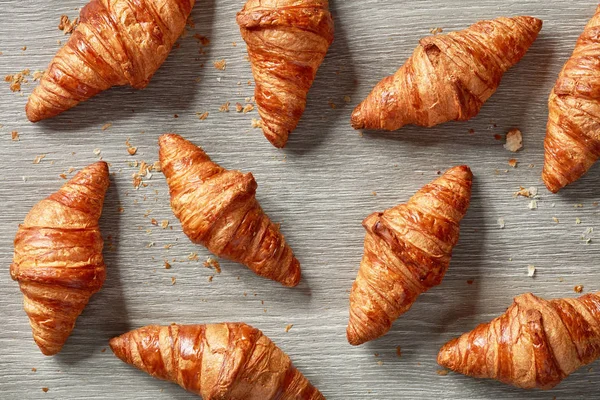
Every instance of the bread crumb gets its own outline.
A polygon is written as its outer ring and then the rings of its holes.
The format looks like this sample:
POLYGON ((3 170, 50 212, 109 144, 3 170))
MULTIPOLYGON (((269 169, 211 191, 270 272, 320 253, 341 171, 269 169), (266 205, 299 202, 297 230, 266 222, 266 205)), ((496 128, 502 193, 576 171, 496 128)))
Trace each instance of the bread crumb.
POLYGON ((210 44, 210 40, 205 36, 203 36, 199 34, 194 34, 193 37, 198 41, 200 45, 205 46, 206 46, 210 44))
POLYGON ((471 128, 471 129, 468 130, 468 133, 472 135, 473 134, 475 134, 475 130, 471 128))
POLYGON ((166 259, 164 262, 164 266, 166 270, 171 269, 172 266, 171 265, 166 259))
POLYGON ((158 225, 158 221, 156 219, 152 218, 151 220, 151 224, 156 226, 158 225))
POLYGON ((35 367, 31 369, 32 372, 36 372, 37 370, 35 367))
POLYGON ((124 143, 126 144, 128 153, 133 156, 134 155, 137 153, 137 147, 133 147, 130 142, 130 138, 127 138, 126 142, 124 143))
POLYGON ((206 120, 209 115, 209 112, 200 113, 198 112, 196 113, 198 116, 199 120, 206 120))
POLYGON ((212 282, 214 277, 212 275, 208 277, 208 282, 212 282))
POLYGON ((538 204, 537 200, 531 200, 528 206, 530 210, 536 210, 538 208, 538 204))
POLYGON ((21 90, 21 84, 29 82, 26 77, 30 75, 30 69, 25 69, 15 74, 7 75, 5 77, 6 82, 10 83, 9 87, 12 92, 16 92, 21 90))
POLYGON ((11 133, 11 137, 13 141, 18 141, 20 140, 19 135, 17 131, 12 131, 11 133))
POLYGON ((330 100, 328 103, 330 108, 332 109, 336 109, 336 104, 332 101, 330 100))
POLYGON ((351 101, 351 97, 347 95, 345 96, 344 97, 344 102, 346 103, 350 103, 351 101))
POLYGON ((33 164, 38 164, 42 161, 41 160, 45 158, 46 156, 47 155, 44 154, 36 156, 33 162, 33 164))
POLYGON ((251 104, 246 104, 243 109, 243 113, 245 114, 253 110, 254 110, 254 106, 251 104))
POLYGON ((448 375, 448 370, 443 369, 439 369, 435 372, 440 376, 444 376, 448 375))
POLYGON ((105 353, 106 352, 106 348, 102 348, 101 351, 101 353, 105 353))
POLYGON ((434 28, 430 29, 430 33, 433 35, 435 35, 439 34, 443 32, 443 28, 439 27, 434 28))
POLYGON ((107 123, 105 124, 100 128, 104 131, 108 129, 112 126, 112 123, 107 123))
POLYGON ((206 261, 203 263, 204 267, 210 268, 214 268, 217 273, 220 274, 221 272, 221 270, 219 262, 211 257, 208 257, 206 261))
POLYGON ((381 361, 377 361, 377 363, 380 367, 381 366, 385 363, 384 362, 380 360, 381 361))
POLYGON ((286 333, 290 331, 293 326, 293 324, 288 324, 287 326, 286 324, 285 331, 286 333))
POLYGON ((518 160, 516 159, 510 159, 508 162, 509 166, 514 167, 512 168, 516 168, 518 163, 518 160))
POLYGON ((536 187, 531 187, 527 189, 521 186, 519 189, 519 191, 515 192, 513 196, 516 197, 520 197, 518 196, 529 198, 534 198, 538 195, 538 191, 536 187))
POLYGON ((533 265, 528 265, 528 277, 532 277, 534 276, 536 271, 536 267, 533 265))
POLYGON ((470 279, 471 280, 467 280, 467 284, 470 285, 472 285, 474 282, 474 280, 470 279))
POLYGON ((220 112, 229 112, 230 101, 229 103, 229 101, 220 106, 219 111, 220 112))
POLYGON ((497 222, 500 228, 500 229, 504 229, 505 227, 505 220, 502 218, 498 218, 497 222))
POLYGON ((213 63, 215 68, 219 70, 225 70, 226 68, 226 60, 222 59, 223 60, 218 60, 213 63))
POLYGON ((67 15, 62 15, 60 18, 60 22, 58 26, 58 29, 62 31, 66 36, 66 34, 70 34, 74 31, 77 26, 79 22, 79 18, 75 18, 72 22, 67 15))
POLYGON ((576 218, 576 224, 581 224, 581 219, 580 218, 576 218))
POLYGON ((507 133, 506 138, 506 142, 504 148, 512 152, 516 152, 523 148, 522 141, 522 134, 519 129, 513 128, 507 133))
POLYGON ((373 196, 377 196, 377 192, 375 191, 373 191, 372 194, 373 196))
POLYGON ((583 285, 578 285, 574 287, 574 292, 577 293, 582 293, 584 288, 583 285))
POLYGON ((22 51, 26 51, 27 50, 27 46, 23 46, 21 49, 22 51))
POLYGON ((192 253, 190 253, 187 258, 188 258, 189 261, 198 261, 199 257, 198 259, 198 254, 194 252, 192 253))
POLYGON ((173 276, 171 277, 172 285, 174 285, 176 284, 176 277, 173 276))
POLYGON ((67 178, 66 174, 63 173, 59 175, 59 177, 65 180, 67 179, 67 178))
POLYGON ((262 121, 258 119, 252 118, 251 124, 252 128, 262 128, 262 121))
POLYGON ((167 228, 169 224, 168 220, 162 220, 161 223, 161 228, 163 229, 167 229, 167 228))
POLYGON ((397 357, 401 357, 402 353, 401 352, 401 348, 402 347, 398 346, 396 348, 396 353, 397 357))
POLYGON ((559 219, 556 217, 552 217, 553 221, 558 224, 559 223, 559 219))

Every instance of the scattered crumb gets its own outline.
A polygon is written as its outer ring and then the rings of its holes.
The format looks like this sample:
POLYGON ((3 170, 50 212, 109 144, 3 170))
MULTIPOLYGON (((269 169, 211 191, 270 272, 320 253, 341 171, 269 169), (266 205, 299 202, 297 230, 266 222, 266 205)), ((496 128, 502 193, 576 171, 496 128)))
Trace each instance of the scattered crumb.
POLYGON ((402 347, 398 346, 396 348, 396 353, 397 357, 401 357, 402 353, 401 352, 401 348, 402 347))
POLYGON ((60 22, 58 26, 58 29, 63 31, 64 35, 69 34, 73 32, 77 26, 79 22, 79 18, 75 18, 72 22, 67 15, 62 15, 60 18, 60 22))
POLYGON ((128 138, 125 143, 126 144, 128 153, 133 156, 134 155, 137 153, 137 147, 133 147, 130 142, 130 139, 128 138))
POLYGON ((12 131, 11 133, 11 137, 13 141, 19 141, 20 139, 19 140, 19 135, 17 131, 12 131))
POLYGON ((576 224, 581 224, 581 222, 580 218, 576 218, 576 222, 575 220, 576 224))
POLYGON ((37 370, 35 367, 31 369, 32 372, 36 372, 37 370))
POLYGON ((208 257, 206 261, 202 264, 206 267, 209 268, 214 268, 216 272, 220 274, 221 272, 221 270, 219 262, 217 260, 210 257, 208 257))
POLYGON ((474 282, 474 280, 470 279, 472 280, 467 280, 467 283, 468 285, 472 285, 474 282))
POLYGON ((38 164, 42 161, 41 160, 45 158, 46 156, 47 155, 44 154, 36 156, 33 162, 33 164, 38 164))
POLYGON ((30 75, 30 69, 25 69, 15 74, 7 75, 5 77, 6 82, 10 83, 10 90, 14 92, 21 91, 21 83, 27 83, 28 81, 26 77, 30 75))
POLYGON ((331 109, 336 109, 336 104, 332 101, 330 100, 328 103, 331 109))
POLYGON ((162 230, 163 229, 167 229, 167 228, 169 224, 168 220, 162 220, 160 225, 161 225, 162 230))
POLYGON ((518 160, 516 159, 510 159, 508 162, 509 166, 514 167, 512 168, 516 168, 518 163, 518 160))
POLYGON ((285 331, 286 333, 290 331, 293 326, 293 324, 288 324, 287 326, 286 324, 285 331))
POLYGON ((43 387, 42 390, 45 394, 46 393, 49 391, 49 388, 47 387, 43 387))
POLYGON ((158 221, 156 219, 152 218, 151 220, 151 224, 156 226, 158 225, 158 221))
POLYGON ((471 128, 471 129, 468 130, 468 133, 471 134, 475 134, 475 130, 471 128))
POLYGON ((220 106, 219 111, 220 112, 229 112, 230 103, 229 101, 220 106))
POLYGON ((67 178, 66 174, 63 173, 59 175, 59 177, 65 180, 67 179, 67 178))
POLYGON ((519 190, 520 191, 518 191, 514 193, 514 197, 520 197, 518 196, 529 198, 533 198, 537 196, 538 192, 537 188, 535 187, 531 187, 527 189, 521 186, 519 190))
POLYGON ((495 134, 494 137, 494 139, 499 141, 502 140, 503 140, 503 135, 497 134, 495 134))
POLYGON ((440 376, 444 376, 448 375, 448 370, 443 369, 439 369, 435 372, 440 376))
POLYGON ((172 266, 171 265, 166 259, 164 262, 164 266, 166 270, 171 269, 172 266))
POLYGON ((194 252, 192 253, 190 253, 187 258, 189 259, 187 260, 194 261, 198 261, 198 254, 194 252))
POLYGON ((381 366, 385 363, 384 362, 380 360, 381 361, 377 361, 377 363, 380 367, 381 366))
POLYGON ((504 148, 512 152, 516 152, 523 147, 522 142, 522 134, 519 129, 513 128, 507 133, 506 138, 506 142, 504 148))
POLYGON ((239 114, 240 113, 242 112, 244 107, 243 106, 241 103, 237 102, 236 105, 236 110, 239 114))
POLYGON ((538 208, 538 204, 537 200, 531 200, 528 206, 530 210, 536 210, 538 208))
POLYGON ((498 218, 498 220, 497 221, 500 228, 500 229, 504 229, 505 227, 505 220, 502 218, 498 218))
POLYGON ((218 60, 213 63, 215 68, 219 70, 225 70, 226 68, 226 60, 222 59, 224 60, 218 60))
POLYGON ((171 277, 172 285, 174 285, 176 284, 176 277, 173 276, 171 277))
POLYGON ((41 79, 45 72, 46 71, 41 71, 37 70, 39 71, 34 71, 33 75, 33 80, 36 81, 37 81, 41 79))
POLYGON ((558 224, 559 223, 559 219, 556 217, 552 217, 553 221, 558 224))
POLYGON ((439 34, 443 32, 443 28, 438 27, 430 29, 430 33, 433 35, 435 35, 439 34))
POLYGON ((528 275, 529 277, 533 277, 534 276, 536 271, 536 267, 533 265, 528 265, 528 275))
POLYGON ((118 210, 119 213, 123 213, 124 212, 124 208, 123 207, 119 207, 118 210))
POLYGON ((253 110, 254 110, 254 106, 251 104, 246 104, 243 109, 244 110, 242 110, 244 114, 245 114, 253 110))
POLYGON ((262 121, 258 119, 253 118, 251 122, 251 124, 252 128, 262 128, 262 121))
POLYGON ((106 348, 102 348, 101 353, 105 353, 106 352, 106 348))
POLYGON ((372 194, 373 196, 377 196, 377 192, 373 191, 372 194))
POLYGON ((196 113, 198 116, 199 120, 206 120, 209 115, 209 112, 200 113, 198 112, 196 113))
POLYGON ((344 97, 344 102, 346 103, 350 103, 351 101, 351 97, 347 95, 345 96, 344 97))
POLYGON ((237 43, 236 42, 232 42, 232 46, 235 47, 237 46, 237 43))
POLYGON ((104 131, 108 129, 112 126, 112 123, 107 123, 105 124, 100 128, 104 131))
POLYGON ((205 36, 200 35, 198 34, 194 34, 193 37, 203 46, 207 46, 209 43, 210 45, 210 40, 205 36))
POLYGON ((574 291, 577 293, 582 293, 584 288, 583 285, 578 285, 574 287, 574 291))
POLYGON ((23 46, 21 49, 22 51, 26 51, 27 50, 27 46, 23 46))

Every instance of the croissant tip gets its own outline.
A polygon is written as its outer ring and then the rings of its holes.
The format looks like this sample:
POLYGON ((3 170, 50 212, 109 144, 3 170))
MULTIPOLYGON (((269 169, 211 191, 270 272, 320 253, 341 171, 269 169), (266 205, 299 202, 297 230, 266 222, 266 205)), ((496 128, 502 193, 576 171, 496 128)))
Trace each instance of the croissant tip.
POLYGON ((542 174, 542 178, 545 185, 547 189, 551 192, 555 194, 559 192, 566 185, 562 184, 552 177, 550 173, 544 167, 542 174))
POLYGON ((468 165, 461 165, 452 168, 447 171, 446 173, 463 175, 464 180, 465 179, 470 180, 474 177, 472 171, 468 165))
POLYGON ((38 113, 34 112, 33 107, 31 104, 31 100, 28 100, 25 109, 27 119, 31 122, 34 123, 41 121, 43 118, 40 117, 38 113))
POLYGON ((119 358, 123 360, 124 360, 124 356, 123 352, 124 348, 123 337, 122 335, 113 338, 109 340, 109 348, 110 346, 112 352, 119 358))
POLYGON ((357 334, 356 333, 351 327, 351 323, 349 323, 346 330, 346 335, 348 343, 353 346, 358 346, 363 344, 368 340, 365 340, 357 334))
POLYGON ((455 370, 455 366, 453 362, 454 358, 452 355, 452 351, 458 339, 454 339, 442 346, 438 354, 437 359, 438 364, 443 367, 451 370, 455 370))
POLYGON ((357 106, 353 112, 351 118, 351 125, 354 129, 358 130, 360 129, 364 129, 366 124, 362 114, 361 103, 361 105, 357 106))

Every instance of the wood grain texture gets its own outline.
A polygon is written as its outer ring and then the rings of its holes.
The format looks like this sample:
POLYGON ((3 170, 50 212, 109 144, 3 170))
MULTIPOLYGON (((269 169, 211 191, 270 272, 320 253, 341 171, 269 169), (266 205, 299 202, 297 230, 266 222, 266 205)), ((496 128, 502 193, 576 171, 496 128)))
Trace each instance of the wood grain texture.
MULTIPOLYGON (((257 113, 235 113, 234 105, 253 95, 252 76, 234 16, 244 1, 199 0, 193 12, 196 29, 189 31, 145 90, 114 88, 52 120, 33 125, 25 119, 24 104, 35 83, 24 83, 22 93, 12 93, 7 82, 0 82, 0 168, 2 172, 0 227, 0 316, 0 390, 2 399, 194 399, 175 385, 157 381, 125 365, 108 351, 108 339, 129 329, 149 324, 243 321, 258 327, 289 355, 297 366, 329 399, 498 399, 600 398, 597 363, 574 374, 552 391, 526 393, 497 383, 478 381, 452 374, 439 376, 436 353, 447 340, 503 312, 517 294, 529 291, 548 298, 574 296, 573 286, 583 284, 585 292, 600 290, 600 240, 588 229, 598 227, 600 209, 592 204, 600 199, 598 168, 557 196, 544 190, 541 178, 548 95, 560 69, 598 3, 586 0, 557 3, 543 0, 460 0, 399 2, 395 0, 331 1, 337 34, 309 95, 307 110, 285 151, 275 150, 251 124, 257 113), (32 340, 18 285, 9 278, 14 234, 30 207, 63 184, 60 174, 96 161, 95 148, 112 167, 113 175, 101 223, 106 243, 107 280, 103 289, 92 298, 59 356, 43 357, 32 340), (383 76, 393 73, 411 54, 419 39, 437 26, 447 31, 463 28, 478 20, 525 13, 544 19, 544 30, 523 61, 505 75, 502 85, 475 120, 465 123, 451 123, 428 129, 409 127, 397 133, 357 133, 349 127, 350 112, 383 76), (361 222, 365 216, 403 202, 440 171, 466 162, 476 174, 471 208, 462 224, 461 237, 444 283, 421 297, 384 338, 355 349, 345 339, 349 292, 361 259, 364 234, 361 222), (253 172, 259 185, 258 198, 267 213, 282 224, 282 230, 303 266, 303 282, 293 290, 255 276, 242 266, 223 261, 221 275, 201 265, 210 253, 190 243, 170 210, 167 185, 160 172, 147 181, 149 186, 133 190, 131 160, 157 161, 157 136, 172 130, 201 145, 214 160, 224 166, 253 172), (522 129, 525 149, 514 156, 493 137, 514 127, 522 129), (512 198, 519 186, 539 188, 538 210, 528 209, 529 199, 512 198), (197 32, 212 40, 202 55, 193 34, 197 32), (126 153, 126 139, 139 149, 135 157, 126 153), (170 221, 168 230, 151 224, 151 219, 170 221), (226 71, 214 69, 213 61, 226 59, 226 71), (526 277, 529 263, 538 267, 535 278, 526 277), (220 104, 232 102, 230 113, 218 113, 220 104), (518 169, 507 166, 510 158, 519 159, 518 169), (195 113, 207 111, 210 116, 201 122, 195 113), (14 129, 20 133, 20 142, 10 141, 14 129), (32 162, 39 154, 47 155, 38 165, 32 162), (497 218, 505 218, 505 229, 499 229, 497 218), (396 357, 396 346, 402 346, 402 358, 396 357), (187 260, 196 251, 199 261, 187 260), (173 267, 164 269, 165 258, 173 267)), ((55 2, 0 0, 0 77, 26 69, 43 70, 65 38, 57 28, 62 13, 74 17, 84 1, 55 2)))

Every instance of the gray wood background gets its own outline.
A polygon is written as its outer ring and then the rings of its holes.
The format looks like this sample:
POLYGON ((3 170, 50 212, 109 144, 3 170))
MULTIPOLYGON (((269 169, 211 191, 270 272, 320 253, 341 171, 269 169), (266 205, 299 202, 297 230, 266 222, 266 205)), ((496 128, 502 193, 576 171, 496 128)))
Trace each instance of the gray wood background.
MULTIPOLYGON (((261 329, 289 354, 301 371, 330 399, 485 399, 504 398, 553 399, 600 398, 598 365, 580 370, 551 392, 524 392, 496 383, 437 373, 436 354, 443 342, 503 312, 515 295, 530 291, 546 297, 576 296, 572 287, 583 284, 585 293, 600 289, 598 262, 600 243, 593 230, 599 222, 598 168, 559 195, 550 195, 540 182, 548 95, 559 70, 598 3, 591 1, 500 0, 332 1, 337 36, 316 78, 303 120, 284 151, 275 150, 251 123, 258 113, 235 113, 235 103, 253 95, 252 75, 234 17, 243 1, 199 0, 192 14, 195 23, 145 90, 114 88, 55 119, 34 125, 25 120, 24 105, 35 83, 30 80, 19 93, 10 92, 8 83, 0 81, 0 203, 0 264, 4 266, 0 278, 0 398, 5 399, 193 399, 178 386, 152 379, 117 360, 107 347, 108 338, 146 324, 244 321, 261 329), (520 14, 531 14, 545 20, 543 32, 523 61, 506 75, 502 85, 477 118, 467 123, 451 123, 428 130, 409 127, 397 133, 356 133, 348 124, 352 109, 382 77, 394 72, 409 56, 419 40, 433 28, 459 30, 481 19, 520 14), (58 176, 98 160, 95 149, 112 165, 112 182, 101 223, 106 246, 108 277, 102 291, 93 297, 60 355, 45 358, 33 342, 18 286, 9 276, 14 233, 31 206, 65 182, 58 176), (476 177, 471 208, 462 226, 461 239, 443 284, 423 296, 384 338, 354 349, 345 340, 348 294, 360 262, 364 235, 361 220, 372 212, 403 202, 439 171, 461 163, 469 163, 476 177), (253 172, 259 184, 259 199, 274 221, 278 221, 302 264, 304 277, 299 288, 289 289, 257 277, 242 266, 223 261, 220 275, 202 265, 210 253, 188 241, 169 207, 168 189, 162 174, 156 172, 139 191, 132 188, 132 161, 157 161, 157 136, 171 130, 199 144, 222 166, 253 172), (502 135, 515 126, 524 132, 524 149, 516 155, 507 151, 493 135, 502 135), (539 188, 538 210, 529 210, 530 199, 512 197, 519 186, 539 188), (210 37, 202 55, 194 33, 210 37), (171 230, 152 225, 151 219, 168 220, 171 230), (139 149, 135 157, 126 153, 126 139, 139 149), (225 71, 215 69, 212 62, 226 59, 225 71), (230 113, 218 113, 220 104, 231 102, 230 113), (527 265, 537 266, 535 278, 527 277, 527 265), (520 161, 516 170, 507 165, 512 157, 520 161), (20 142, 11 141, 11 131, 19 131, 20 142), (209 111, 208 119, 200 121, 196 113, 209 111), (32 160, 43 153, 47 156, 37 165, 32 160), (169 260, 173 267, 166 271, 163 260, 169 260), (195 251, 199 261, 187 260, 195 251), (504 218, 504 230, 496 221, 504 218)), ((0 75, 44 69, 66 37, 56 28, 63 13, 75 18, 84 1, 34 1, 0 0, 0 75)))

